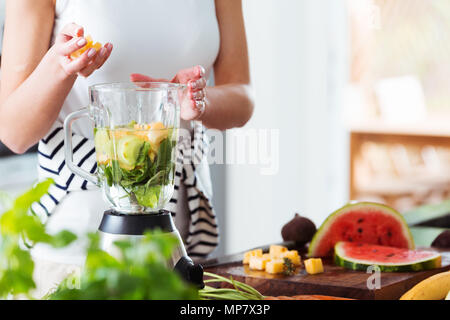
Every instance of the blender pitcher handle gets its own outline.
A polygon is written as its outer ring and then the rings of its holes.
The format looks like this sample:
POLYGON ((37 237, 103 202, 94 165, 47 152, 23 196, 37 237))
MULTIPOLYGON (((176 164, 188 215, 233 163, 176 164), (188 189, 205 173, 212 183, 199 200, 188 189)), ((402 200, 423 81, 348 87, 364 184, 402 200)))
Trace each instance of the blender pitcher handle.
POLYGON ((97 176, 83 169, 76 165, 73 161, 73 154, 72 131, 72 126, 73 122, 83 117, 89 117, 89 111, 87 107, 72 113, 67 116, 64 122, 65 156, 65 160, 68 167, 72 172, 78 175, 88 181, 98 186, 99 185, 99 181, 97 176))

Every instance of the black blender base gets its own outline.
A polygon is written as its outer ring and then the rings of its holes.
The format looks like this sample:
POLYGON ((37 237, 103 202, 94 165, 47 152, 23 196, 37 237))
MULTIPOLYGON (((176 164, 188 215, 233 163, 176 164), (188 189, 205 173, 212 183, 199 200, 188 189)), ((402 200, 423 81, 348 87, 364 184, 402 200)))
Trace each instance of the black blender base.
POLYGON ((176 229, 170 213, 166 211, 161 211, 156 214, 126 214, 120 213, 114 210, 109 210, 104 212, 102 220, 99 227, 99 230, 105 233, 127 235, 143 235, 147 231, 158 229, 164 232, 174 232, 176 229))
POLYGON ((193 261, 185 257, 182 257, 175 266, 174 268, 180 275, 184 280, 196 286, 200 289, 203 289, 205 285, 203 281, 203 267, 199 264, 194 264, 193 261))
POLYGON ((174 251, 172 258, 173 267, 184 280, 195 285, 200 288, 204 288, 203 275, 203 267, 198 264, 194 264, 192 260, 188 257, 181 238, 175 226, 170 212, 166 211, 161 211, 156 214, 123 214, 113 210, 109 210, 104 213, 99 229, 104 241, 100 242, 106 244, 101 248, 108 252, 112 250, 111 248, 115 240, 123 239, 123 236, 134 238, 140 238, 145 232, 158 229, 166 233, 171 233, 179 239, 179 245, 174 251))

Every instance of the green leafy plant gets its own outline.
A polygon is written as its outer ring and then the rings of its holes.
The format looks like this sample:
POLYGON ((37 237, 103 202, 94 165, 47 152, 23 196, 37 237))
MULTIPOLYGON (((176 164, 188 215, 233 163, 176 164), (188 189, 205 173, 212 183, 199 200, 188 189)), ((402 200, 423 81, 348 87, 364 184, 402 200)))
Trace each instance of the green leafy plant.
MULTIPOLYGON (((81 275, 72 275, 63 281, 54 292, 47 295, 47 299, 167 299, 198 299, 198 289, 184 282, 176 272, 168 268, 166 264, 173 250, 177 243, 177 239, 168 234, 160 232, 147 233, 141 241, 121 241, 116 243, 118 251, 117 258, 100 249, 98 233, 89 234, 90 241, 87 251, 87 259, 81 275)), ((68 231, 62 231, 53 236, 46 232, 45 224, 32 212, 31 205, 43 196, 53 182, 48 180, 38 184, 14 200, 2 194, 0 198, 2 206, 7 208, 0 217, 0 299, 24 297, 32 299, 31 292, 36 286, 33 280, 34 265, 29 248, 38 243, 44 243, 57 247, 65 247, 75 240, 76 236, 68 231)))
MULTIPOLYGON (((178 240, 169 234, 157 231, 145 234, 139 241, 119 241, 115 243, 119 254, 113 256, 102 250, 99 245, 99 236, 95 233, 89 234, 89 243, 85 265, 80 275, 76 274, 70 275, 56 288, 43 298, 57 300, 70 300, 143 299, 167 300, 172 299, 259 300, 264 298, 259 292, 247 284, 210 273, 205 273, 209 278, 204 283, 209 284, 224 282, 233 288, 216 288, 207 285, 201 290, 183 281, 177 273, 167 267, 167 262, 178 240)), ((51 179, 38 184, 14 200, 0 193, 0 203, 7 208, 0 217, 0 299, 24 297, 32 299, 31 292, 36 286, 33 280, 34 264, 28 248, 38 243, 46 243, 56 247, 65 247, 76 239, 75 235, 67 231, 62 231, 55 235, 47 234, 44 223, 32 212, 31 205, 45 194, 52 183, 51 179)))
POLYGON ((198 291, 195 287, 184 282, 177 273, 167 267, 166 262, 170 257, 173 249, 177 244, 177 239, 169 234, 157 232, 146 233, 144 237, 137 242, 129 241, 122 241, 116 242, 120 258, 115 257, 100 249, 98 235, 90 234, 90 245, 88 249, 86 263, 80 278, 79 288, 74 288, 74 283, 78 283, 74 277, 69 277, 57 288, 55 292, 48 295, 48 299, 63 300, 105 300, 109 299, 118 300, 142 300, 146 299, 167 300, 185 300, 198 298, 198 291))
MULTIPOLYGON (((40 243, 45 243, 55 247, 62 247, 66 246, 76 239, 75 235, 68 231, 62 231, 55 235, 51 235, 46 232, 45 226, 42 222, 32 211, 31 206, 34 202, 38 201, 47 191, 52 182, 50 179, 36 185, 28 191, 14 200, 2 201, 3 206, 7 208, 0 217, 0 298, 14 298, 20 295, 30 297, 30 291, 35 288, 33 277, 34 264, 28 249, 35 244, 40 243)), ((4 195, 2 198, 7 199, 4 195)))

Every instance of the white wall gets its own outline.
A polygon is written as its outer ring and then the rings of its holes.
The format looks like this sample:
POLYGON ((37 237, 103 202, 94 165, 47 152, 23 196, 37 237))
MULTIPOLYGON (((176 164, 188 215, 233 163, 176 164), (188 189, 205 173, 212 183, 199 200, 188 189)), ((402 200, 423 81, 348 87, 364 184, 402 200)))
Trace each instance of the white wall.
POLYGON ((292 218, 295 212, 308 216, 318 225, 325 217, 347 199, 347 141, 340 117, 341 90, 346 82, 347 33, 344 1, 312 0, 244 0, 244 9, 250 54, 252 78, 256 99, 256 108, 254 116, 250 122, 242 131, 249 129, 279 129, 279 172, 272 176, 261 175, 259 166, 251 165, 225 165, 225 204, 222 230, 225 252, 235 252, 281 240, 280 232, 282 225, 292 218))

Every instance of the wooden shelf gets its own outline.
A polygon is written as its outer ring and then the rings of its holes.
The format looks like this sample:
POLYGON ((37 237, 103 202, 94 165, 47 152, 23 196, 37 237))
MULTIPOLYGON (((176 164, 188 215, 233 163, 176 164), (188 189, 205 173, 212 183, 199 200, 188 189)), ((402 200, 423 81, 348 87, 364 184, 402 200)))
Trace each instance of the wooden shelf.
POLYGON ((421 150, 426 147, 444 148, 450 150, 450 115, 447 117, 431 118, 419 123, 403 124, 396 124, 388 123, 378 120, 353 122, 348 125, 350 133, 350 199, 357 199, 362 196, 373 196, 385 199, 388 204, 393 205, 392 201, 403 197, 419 198, 428 191, 444 190, 444 195, 450 188, 450 169, 446 161, 438 172, 426 170, 418 167, 413 170, 408 169, 407 174, 402 176, 394 175, 388 178, 379 176, 375 172, 361 180, 356 178, 356 165, 361 159, 363 147, 366 143, 373 143, 384 147, 389 146, 402 145, 413 150, 421 150))
POLYGON ((377 134, 386 135, 400 135, 415 136, 438 137, 445 137, 450 138, 450 115, 441 117, 438 119, 434 118, 430 118, 418 123, 401 124, 389 123, 379 120, 375 120, 355 121, 348 124, 349 131, 357 133, 377 134))

